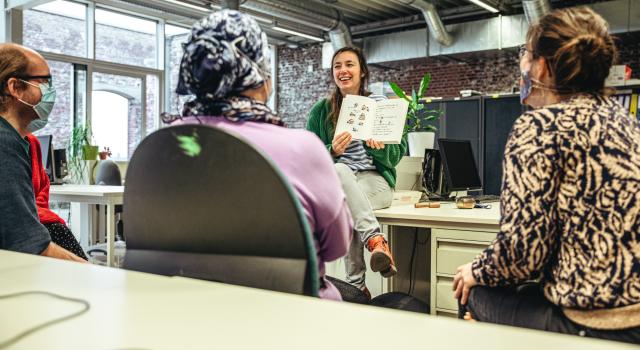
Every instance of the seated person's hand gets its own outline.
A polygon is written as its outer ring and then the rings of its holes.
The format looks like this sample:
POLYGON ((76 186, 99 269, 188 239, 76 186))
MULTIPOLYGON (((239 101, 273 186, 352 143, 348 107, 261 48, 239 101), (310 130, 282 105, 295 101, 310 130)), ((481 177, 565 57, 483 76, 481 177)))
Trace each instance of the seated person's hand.
POLYGON ((454 296, 456 299, 460 299, 461 304, 466 305, 468 299, 469 293, 471 288, 477 284, 477 283, 472 273, 472 268, 471 270, 472 263, 468 263, 458 267, 456 273, 454 277, 453 284, 454 296))
POLYGON ((335 136, 332 142, 332 152, 334 156, 341 156, 345 151, 348 145, 350 144, 352 140, 352 136, 349 132, 345 131, 335 136))
POLYGON ((41 255, 58 259, 75 261, 76 262, 86 263, 88 262, 81 258, 61 247, 52 242, 51 242, 47 248, 41 253, 41 255))
POLYGON ((376 149, 383 149, 385 146, 386 145, 382 142, 376 141, 372 139, 368 139, 367 141, 366 139, 366 144, 369 148, 376 149))

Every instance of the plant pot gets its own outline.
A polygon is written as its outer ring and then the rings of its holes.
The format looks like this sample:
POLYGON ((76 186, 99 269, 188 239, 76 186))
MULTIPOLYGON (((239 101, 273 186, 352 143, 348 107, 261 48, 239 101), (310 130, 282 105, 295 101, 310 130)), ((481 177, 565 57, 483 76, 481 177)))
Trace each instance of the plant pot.
POLYGON ((412 157, 424 157, 425 153, 425 149, 434 149, 435 132, 409 132, 408 137, 409 155, 412 157))
POLYGON ((86 160, 96 160, 98 156, 99 151, 99 147, 98 146, 88 145, 84 145, 82 149, 83 159, 86 160))

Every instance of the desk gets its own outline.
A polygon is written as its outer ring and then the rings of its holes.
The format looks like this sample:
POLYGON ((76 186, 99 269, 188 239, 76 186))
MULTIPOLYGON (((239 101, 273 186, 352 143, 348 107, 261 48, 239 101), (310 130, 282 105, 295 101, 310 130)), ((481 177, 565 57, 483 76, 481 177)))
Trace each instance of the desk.
POLYGON ((52 185, 50 188, 50 201, 67 202, 74 202, 78 203, 106 205, 107 213, 107 262, 108 266, 113 266, 115 235, 115 205, 123 204, 123 200, 124 186, 77 185, 52 185))
MULTIPOLYGON (((9 349, 304 349, 327 349, 333 346, 337 349, 410 349, 414 348, 494 350, 531 349, 635 349, 632 345, 488 324, 482 324, 361 305, 342 303, 281 293, 182 278, 172 278, 10 252, 0 250, 0 281, 11 281, 0 285, 0 295, 37 290, 83 299, 90 303, 90 310, 79 317, 45 328, 21 340, 9 349), (354 336, 354 329, 363 324, 384 326, 382 333, 354 336)), ((80 310, 79 306, 43 296, 28 296, 21 299, 0 299, 0 342, 32 326, 80 310)))
POLYGON ((390 225, 389 233, 391 242, 394 238, 394 227, 419 227, 431 229, 429 257, 430 301, 431 313, 453 316, 457 314, 457 302, 453 297, 452 286, 453 276, 457 267, 470 261, 492 241, 499 230, 500 212, 499 203, 492 203, 492 209, 457 209, 453 203, 443 203, 441 208, 416 208, 412 205, 401 205, 375 211, 376 216, 381 225, 390 225))

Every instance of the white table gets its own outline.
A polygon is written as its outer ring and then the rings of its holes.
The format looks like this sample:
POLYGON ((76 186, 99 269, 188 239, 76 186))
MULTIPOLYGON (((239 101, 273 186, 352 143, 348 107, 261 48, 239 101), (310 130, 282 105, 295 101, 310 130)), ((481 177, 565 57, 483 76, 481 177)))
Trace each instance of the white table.
POLYGON ((71 202, 87 204, 97 204, 106 206, 107 219, 106 224, 107 228, 106 232, 107 238, 107 265, 112 267, 113 263, 115 236, 115 205, 123 204, 124 186, 77 185, 68 185, 52 185, 50 188, 50 201, 67 202, 71 202))
MULTIPOLYGON (((491 203, 491 209, 457 209, 453 203, 442 203, 440 208, 414 208, 413 204, 393 206, 385 209, 374 211, 381 225, 389 225, 389 237, 394 255, 411 254, 405 251, 399 251, 393 247, 402 239, 401 235, 395 233, 402 231, 397 227, 417 227, 430 229, 430 244, 424 265, 428 267, 428 289, 420 290, 420 296, 428 296, 432 314, 455 316, 457 312, 457 302, 453 297, 452 286, 453 276, 457 267, 470 261, 492 241, 499 230, 500 212, 499 203, 491 203)), ((389 288, 393 290, 397 289, 396 278, 389 280, 389 288)), ((397 280, 404 278, 401 268, 397 280)))
POLYGON ((440 208, 414 208, 414 204, 393 206, 388 208, 375 211, 375 214, 381 224, 396 226, 425 227, 431 228, 454 229, 477 230, 496 230, 499 228, 500 214, 500 207, 498 202, 491 203, 491 209, 457 209, 454 203, 450 203, 442 202, 440 208))
MULTIPOLYGON (((280 293, 188 279, 157 276, 4 251, 0 251, 0 296, 25 291, 46 291, 69 297, 80 298, 90 303, 90 310, 79 317, 45 328, 21 340, 9 349, 302 349, 410 349, 414 348, 479 350, 578 349, 584 350, 599 349, 615 350, 637 348, 625 344, 488 324, 472 323, 444 318, 359 305, 342 303, 280 293)), ((22 298, 0 299, 0 343, 32 326, 80 310, 78 305, 44 296, 27 296, 22 298)))

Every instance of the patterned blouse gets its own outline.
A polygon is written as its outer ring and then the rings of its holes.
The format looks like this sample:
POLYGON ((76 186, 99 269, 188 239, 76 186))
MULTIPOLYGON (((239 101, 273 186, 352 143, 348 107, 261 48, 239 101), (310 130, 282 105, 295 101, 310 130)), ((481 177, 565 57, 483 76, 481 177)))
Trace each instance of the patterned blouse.
POLYGON ((540 278, 546 298, 555 304, 566 308, 587 309, 613 308, 640 304, 640 124, 630 116, 621 105, 609 98, 581 95, 570 100, 523 114, 515 123, 506 146, 503 165, 500 232, 494 242, 473 261, 472 272, 478 283, 490 286, 502 286, 518 284, 527 280, 540 278))

